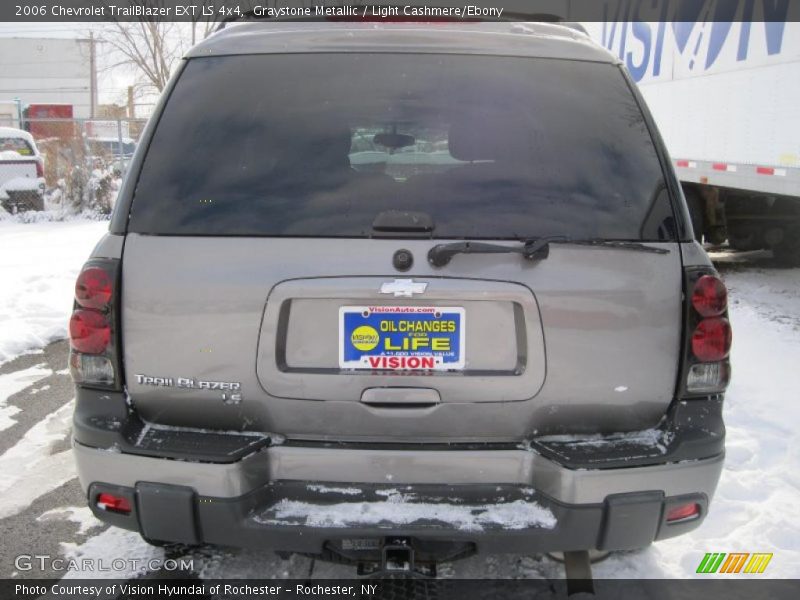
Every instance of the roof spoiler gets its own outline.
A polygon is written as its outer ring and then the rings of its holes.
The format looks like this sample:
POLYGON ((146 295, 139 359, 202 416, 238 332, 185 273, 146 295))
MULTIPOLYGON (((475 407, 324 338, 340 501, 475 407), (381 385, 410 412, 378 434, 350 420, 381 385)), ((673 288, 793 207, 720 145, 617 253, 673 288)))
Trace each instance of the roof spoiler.
MULTIPOLYGON (((586 29, 579 23, 565 21, 563 16, 555 13, 529 13, 504 10, 502 17, 492 20, 492 22, 532 22, 558 24, 587 35, 586 29)), ((273 17, 261 12, 257 15, 254 8, 225 18, 220 23, 216 31, 222 30, 230 23, 235 22, 256 20, 281 21, 326 21, 330 19, 322 16, 295 17, 273 17)), ((337 22, 342 22, 342 19, 336 19, 337 22)), ((358 5, 356 1, 352 3, 358 5)), ((361 20, 353 20, 357 22, 361 20)))

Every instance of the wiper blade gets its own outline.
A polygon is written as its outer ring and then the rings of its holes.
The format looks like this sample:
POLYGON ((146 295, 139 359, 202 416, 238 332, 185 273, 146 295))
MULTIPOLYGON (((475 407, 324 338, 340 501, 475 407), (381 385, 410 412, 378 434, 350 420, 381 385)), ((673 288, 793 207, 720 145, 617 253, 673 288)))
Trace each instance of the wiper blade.
POLYGON ((435 267, 441 267, 447 265, 456 254, 489 254, 512 253, 521 254, 526 260, 539 260, 546 259, 549 255, 549 243, 554 240, 550 238, 534 238, 525 241, 520 246, 509 246, 497 244, 478 242, 457 242, 433 246, 428 253, 428 262, 435 267))
POLYGON ((549 243, 558 243, 593 246, 615 249, 647 252, 657 254, 670 254, 670 249, 650 246, 640 242, 619 240, 609 240, 600 238, 582 239, 573 239, 566 236, 551 236, 547 237, 525 239, 521 246, 508 246, 496 244, 479 242, 457 242, 445 244, 439 244, 431 248, 428 253, 428 261, 432 266, 439 267, 447 265, 456 254, 476 254, 517 253, 529 260, 539 260, 546 259, 549 255, 549 243))
POLYGON ((573 239, 562 237, 563 238, 550 240, 552 241, 570 244, 594 246, 625 250, 630 250, 654 253, 657 254, 669 254, 671 250, 664 248, 649 246, 640 242, 631 241, 609 240, 599 238, 595 239, 573 239))

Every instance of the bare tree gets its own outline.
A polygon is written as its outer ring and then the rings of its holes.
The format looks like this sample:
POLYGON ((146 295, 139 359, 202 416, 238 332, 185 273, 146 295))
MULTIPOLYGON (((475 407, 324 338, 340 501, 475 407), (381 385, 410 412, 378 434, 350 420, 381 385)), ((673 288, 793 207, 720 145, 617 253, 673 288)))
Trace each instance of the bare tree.
POLYGON ((188 47, 181 24, 172 22, 152 22, 144 21, 122 22, 117 21, 107 24, 102 33, 101 42, 107 44, 117 57, 111 67, 127 66, 136 71, 141 83, 159 92, 163 91, 173 69, 182 55, 188 47))
MULTIPOLYGON (((204 14, 199 11, 187 22, 159 21, 151 21, 145 18, 128 22, 124 21, 109 22, 102 31, 100 41, 108 45, 112 55, 107 68, 128 67, 136 72, 139 80, 137 90, 142 93, 163 91, 173 70, 190 47, 214 33, 227 13, 216 9, 212 15, 204 14)), ((272 4, 278 0, 237 0, 233 5, 241 9, 240 15, 257 4, 272 4)), ((163 0, 131 0, 129 4, 151 7, 164 6, 163 0)), ((220 6, 226 4, 223 0, 216 4, 220 6)))
MULTIPOLYGON (((216 18, 198 15, 189 22, 153 21, 146 18, 130 21, 111 21, 102 29, 100 41, 108 46, 111 55, 108 68, 128 67, 136 73, 138 81, 138 89, 146 88, 159 93, 164 89, 172 72, 182 57, 191 46, 213 33, 216 27, 216 18)), ((164 5, 163 1, 145 0, 131 0, 130 4, 152 7, 164 5)))
POLYGON ((206 38, 218 28, 220 22, 214 17, 202 17, 198 16, 191 19, 191 44, 193 45, 206 38))

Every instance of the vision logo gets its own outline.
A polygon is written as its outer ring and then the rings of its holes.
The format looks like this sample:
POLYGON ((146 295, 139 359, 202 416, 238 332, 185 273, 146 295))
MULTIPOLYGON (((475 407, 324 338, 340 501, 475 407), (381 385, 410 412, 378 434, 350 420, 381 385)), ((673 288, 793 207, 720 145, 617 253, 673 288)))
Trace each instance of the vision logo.
POLYGON ((741 573, 752 574, 762 574, 771 560, 773 555, 772 553, 706 553, 704 557, 697 568, 696 572, 704 574, 737 574, 741 573))

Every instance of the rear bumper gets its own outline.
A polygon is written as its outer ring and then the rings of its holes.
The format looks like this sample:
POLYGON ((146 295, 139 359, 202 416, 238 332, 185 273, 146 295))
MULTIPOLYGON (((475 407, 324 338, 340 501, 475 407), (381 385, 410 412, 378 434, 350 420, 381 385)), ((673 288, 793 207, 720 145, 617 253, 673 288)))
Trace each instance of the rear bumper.
POLYGON ((271 482, 239 497, 224 498, 199 495, 192 487, 142 481, 132 487, 93 483, 87 489, 91 509, 99 519, 140 533, 148 539, 194 544, 206 543, 255 549, 265 549, 320 554, 327 546, 377 548, 387 539, 402 537, 421 543, 460 543, 478 553, 535 553, 584 549, 621 550, 641 548, 656 540, 668 538, 697 528, 707 514, 709 498, 703 492, 669 497, 657 490, 608 495, 601 503, 564 504, 530 487, 504 484, 430 485, 343 484, 294 481, 271 482), (127 498, 134 510, 127 516, 101 510, 93 500, 103 491, 127 498), (691 521, 668 523, 665 517, 670 508, 689 502, 698 503, 701 514, 691 521))
POLYGON ((695 402, 688 414, 676 409, 663 426, 672 428, 662 444, 647 449, 626 443, 590 444, 559 441, 526 444, 418 447, 276 443, 267 435, 214 434, 189 430, 137 429, 123 402, 118 415, 108 413, 115 404, 112 394, 79 390, 74 425, 74 448, 79 478, 95 515, 103 521, 139 532, 149 539, 317 553, 328 544, 352 540, 376 540, 399 536, 426 542, 444 541, 469 543, 478 551, 531 553, 594 548, 605 550, 631 549, 692 530, 702 523, 722 469, 724 429, 719 418, 721 398, 695 402), (134 510, 128 515, 107 512, 95 506, 98 493, 108 492, 127 497, 134 510), (666 523, 668 509, 688 501, 699 504, 700 516, 687 521, 666 523))

